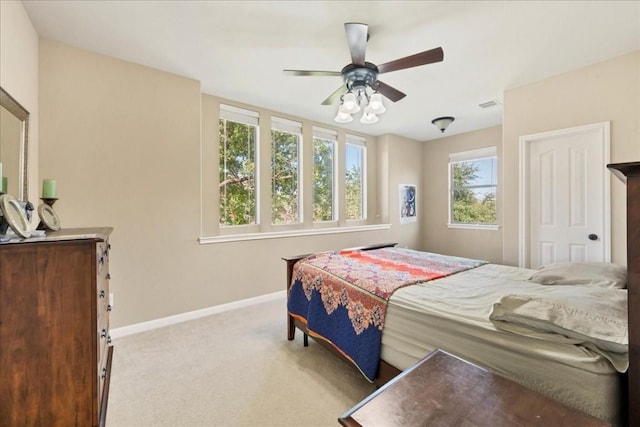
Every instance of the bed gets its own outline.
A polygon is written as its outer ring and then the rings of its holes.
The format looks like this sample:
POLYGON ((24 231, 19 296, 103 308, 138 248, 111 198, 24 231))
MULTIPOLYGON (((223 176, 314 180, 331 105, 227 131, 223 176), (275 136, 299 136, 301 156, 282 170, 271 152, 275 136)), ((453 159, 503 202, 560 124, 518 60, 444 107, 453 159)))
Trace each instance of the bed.
MULTIPOLYGON (((626 282, 614 264, 614 277, 586 276, 589 284, 545 285, 529 280, 533 276, 540 282, 559 274, 555 269, 537 271, 397 248, 392 243, 317 254, 299 259, 288 257, 288 338, 293 340, 296 327, 309 335, 356 366, 365 377, 379 385, 413 364, 437 348, 444 350, 589 414, 616 424, 625 416, 621 411, 625 397, 623 388, 628 364, 626 320, 627 291, 623 287, 626 282), (367 302, 354 304, 355 296, 339 295, 338 284, 331 284, 333 289, 325 290, 332 277, 341 276, 339 282, 361 282, 371 279, 370 270, 378 270, 380 282, 398 282, 397 288, 383 290, 389 294, 380 337, 366 338, 375 328, 371 326, 380 316, 375 305, 367 302), (547 322, 558 317, 558 310, 550 309, 548 304, 563 300, 578 301, 581 305, 571 304, 568 323, 580 332, 568 338, 557 331, 558 325, 547 322), (531 313, 543 312, 542 325, 531 325, 531 313), (396 280, 401 269, 411 271, 412 280, 396 280), (591 318, 596 330, 587 329, 586 338, 581 325, 591 318), (427 272, 417 270, 416 264, 428 265, 427 272), (368 316, 371 320, 359 320, 368 316)), ((570 274, 586 275, 579 269, 570 274)), ((564 305, 559 312, 567 314, 564 305)))
MULTIPOLYGON (((519 307, 523 294, 533 298, 544 297, 547 292, 572 293, 580 287, 584 298, 598 298, 598 293, 623 295, 625 290, 601 291, 578 285, 556 286, 526 283, 535 271, 486 263, 421 284, 417 283, 396 289, 388 302, 375 376, 372 380, 378 385, 382 385, 435 348, 441 348, 567 404, 615 424, 635 426, 640 424, 640 244, 640 162, 607 165, 610 170, 627 186, 627 310, 626 325, 627 329, 626 356, 617 345, 625 345, 624 337, 618 336, 608 349, 603 350, 592 343, 586 344, 581 336, 563 337, 564 330, 543 331, 542 336, 535 336, 530 325, 513 325, 508 322, 511 309, 519 307), (436 301, 429 304, 415 303, 425 288, 427 293, 422 299, 436 301), (482 291, 472 284, 486 282, 482 291), (537 344, 532 354, 531 340, 537 344), (516 297, 502 299, 510 294, 516 297)), ((319 343, 346 360, 351 360, 341 349, 309 329, 306 318, 287 311, 287 337, 293 341, 296 329, 302 330, 305 346, 309 334, 319 343)), ((301 255, 284 258, 287 263, 287 288, 289 295, 295 280, 295 266, 308 256, 301 255)), ((605 309, 605 320, 608 311, 624 310, 621 300, 602 295, 597 302, 606 305, 612 302, 609 310, 605 309)), ((396 246, 392 243, 353 248, 365 252, 396 246)), ((620 331, 603 329, 604 339, 620 331)), ((612 326, 625 328, 624 322, 619 322, 622 312, 612 326)), ((544 304, 548 299, 540 298, 544 304)))
MULTIPOLYGON (((312 279, 311 272, 299 272, 310 259, 314 269, 332 265, 326 260, 335 257, 348 257, 336 267, 339 271, 354 258, 382 258, 380 270, 390 269, 395 258, 423 256, 410 254, 391 243, 287 258, 288 320, 288 339, 293 341, 296 329, 301 329, 306 345, 307 335, 356 366, 369 380, 381 385, 435 349, 439 348, 513 380, 525 386, 613 424, 635 423, 635 407, 626 403, 637 398, 634 373, 637 367, 636 329, 626 331, 640 307, 636 306, 636 288, 625 289, 620 282, 598 282, 602 277, 571 285, 543 283, 554 270, 537 271, 470 260, 464 268, 456 267, 432 278, 423 279, 425 272, 416 273, 418 279, 404 283, 389 292, 385 310, 379 348, 361 352, 370 359, 361 363, 350 347, 357 333, 351 332, 342 340, 331 335, 331 322, 322 320, 312 324, 303 302, 291 303, 306 293, 302 283, 324 282, 329 279, 312 279), (560 313, 549 309, 559 301, 566 301, 570 307, 561 306, 560 313), (361 366, 376 364, 375 373, 361 366), (586 317, 573 318, 571 313, 577 312, 586 317), (531 314, 545 312, 542 319, 531 314), (590 323, 585 333, 583 322, 590 323)), ((332 290, 324 293, 325 303, 315 302, 316 308, 326 308, 329 300, 334 307, 328 311, 343 310, 342 316, 353 321, 369 309, 372 324, 377 321, 376 306, 364 302, 358 310, 347 308, 345 297, 332 290), (344 309, 338 308, 343 297, 344 309)), ((633 248, 628 255, 629 283, 637 284, 637 255, 633 248)), ((629 219, 629 242, 638 237, 637 222, 629 219)), ((437 263, 452 264, 448 261, 437 259, 442 255, 426 253, 437 263)), ((629 198, 627 206, 638 208, 637 200, 629 198)), ((344 321, 335 329, 349 329, 344 321)), ((313 284, 305 290, 307 295, 312 295, 313 284)), ((346 276, 361 276, 348 270, 346 276)), ((329 275, 337 275, 329 267, 329 275)))

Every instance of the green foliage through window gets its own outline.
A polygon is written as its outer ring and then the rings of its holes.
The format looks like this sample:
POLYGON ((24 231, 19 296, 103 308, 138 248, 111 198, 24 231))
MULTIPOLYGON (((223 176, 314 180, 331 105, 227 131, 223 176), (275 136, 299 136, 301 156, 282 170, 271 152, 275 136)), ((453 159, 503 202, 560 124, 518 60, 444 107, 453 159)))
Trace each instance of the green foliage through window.
POLYGON ((313 144, 313 222, 334 220, 334 153, 335 141, 328 139, 314 137, 313 144))
POLYGON ((271 129, 272 141, 272 224, 289 224, 299 222, 299 167, 300 135, 283 131, 271 129))
POLYGON ((219 152, 220 156, 219 173, 219 182, 220 196, 219 207, 220 225, 226 226, 256 224, 256 146, 257 126, 233 121, 223 118, 219 118, 219 152))
POLYGON ((365 148, 363 145, 346 143, 345 166, 345 181, 346 203, 346 220, 358 220, 364 218, 364 158, 365 148))
POLYGON ((456 224, 466 224, 493 225, 497 224, 496 207, 497 157, 486 158, 455 162, 450 163, 451 173, 451 188, 452 202, 451 223, 456 224))

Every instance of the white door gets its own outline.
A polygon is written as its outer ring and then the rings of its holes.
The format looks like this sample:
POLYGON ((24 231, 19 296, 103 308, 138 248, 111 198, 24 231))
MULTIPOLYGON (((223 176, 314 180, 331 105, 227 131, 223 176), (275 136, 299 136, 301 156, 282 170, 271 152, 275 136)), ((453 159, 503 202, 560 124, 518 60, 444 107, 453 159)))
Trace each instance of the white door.
POLYGON ((528 154, 527 168, 528 175, 526 192, 528 196, 528 266, 533 269, 546 264, 560 262, 575 262, 610 261, 609 183, 606 165, 609 160, 609 127, 607 123, 556 131, 525 137, 525 150, 528 154))

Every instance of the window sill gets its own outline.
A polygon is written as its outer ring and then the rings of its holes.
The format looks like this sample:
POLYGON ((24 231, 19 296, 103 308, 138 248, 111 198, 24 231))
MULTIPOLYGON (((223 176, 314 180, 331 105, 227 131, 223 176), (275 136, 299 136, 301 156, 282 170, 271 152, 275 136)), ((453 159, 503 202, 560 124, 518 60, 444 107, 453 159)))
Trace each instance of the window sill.
POLYGON ((201 237, 198 239, 200 244, 210 244, 230 242, 269 239, 318 235, 329 234, 335 234, 357 232, 383 230, 390 229, 392 224, 376 224, 374 225, 353 226, 345 227, 317 228, 311 229, 271 232, 213 236, 207 237, 201 237))
POLYGON ((500 229, 499 225, 495 225, 473 224, 453 224, 449 223, 446 227, 453 229, 462 229, 479 230, 483 230, 496 231, 500 229))

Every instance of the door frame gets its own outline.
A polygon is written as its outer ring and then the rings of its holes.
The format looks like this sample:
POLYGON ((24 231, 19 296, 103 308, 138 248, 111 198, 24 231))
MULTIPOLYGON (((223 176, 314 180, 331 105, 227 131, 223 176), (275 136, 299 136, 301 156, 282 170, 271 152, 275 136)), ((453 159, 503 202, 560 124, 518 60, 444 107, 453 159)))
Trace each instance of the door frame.
MULTIPOLYGON (((529 184, 529 156, 531 144, 541 140, 575 134, 593 133, 600 132, 604 163, 602 167, 606 169, 606 165, 610 162, 610 121, 597 123, 562 129, 527 135, 519 136, 519 267, 528 269, 529 249, 529 196, 528 192, 529 184)), ((610 173, 603 173, 604 207, 603 223, 604 262, 611 262, 611 212, 610 173)))

